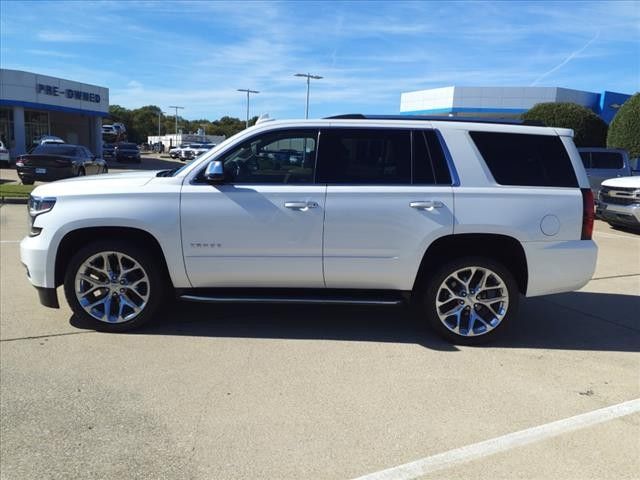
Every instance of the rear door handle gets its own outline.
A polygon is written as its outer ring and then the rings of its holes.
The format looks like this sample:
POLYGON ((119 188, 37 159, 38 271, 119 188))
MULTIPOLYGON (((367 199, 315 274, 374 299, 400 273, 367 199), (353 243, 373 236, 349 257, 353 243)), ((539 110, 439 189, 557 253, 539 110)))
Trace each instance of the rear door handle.
POLYGON ((284 204, 285 208, 295 209, 300 210, 305 210, 311 208, 317 208, 319 203, 310 201, 310 202, 289 201, 284 204))
POLYGON ((430 201, 415 201, 410 203, 411 208, 427 210, 432 210, 435 208, 440 208, 444 207, 444 203, 440 201, 432 201, 428 200, 430 201))

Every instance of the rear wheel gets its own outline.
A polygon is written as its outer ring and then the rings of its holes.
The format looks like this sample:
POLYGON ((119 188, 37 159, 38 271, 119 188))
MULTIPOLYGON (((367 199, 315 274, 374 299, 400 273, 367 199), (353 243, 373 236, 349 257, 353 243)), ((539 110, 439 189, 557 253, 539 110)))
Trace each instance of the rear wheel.
POLYGON ((87 175, 86 174, 85 170, 83 169, 85 168, 80 168, 77 173, 78 178, 79 177, 87 175))
POLYGON ((34 179, 30 178, 22 178, 21 181, 23 185, 33 185, 34 183, 34 179))
POLYGON ((503 332, 516 314, 519 301, 519 293, 516 282, 511 272, 498 262, 482 257, 468 257, 449 262, 440 268, 427 282, 422 294, 422 310, 432 328, 440 335, 453 343, 471 345, 484 343, 494 339, 503 332))
POLYGON ((92 328, 102 331, 119 332, 130 330, 150 321, 155 315, 163 300, 166 289, 166 283, 162 271, 157 262, 143 249, 137 245, 122 241, 99 241, 82 248, 71 260, 66 272, 64 284, 65 296, 75 315, 92 328))

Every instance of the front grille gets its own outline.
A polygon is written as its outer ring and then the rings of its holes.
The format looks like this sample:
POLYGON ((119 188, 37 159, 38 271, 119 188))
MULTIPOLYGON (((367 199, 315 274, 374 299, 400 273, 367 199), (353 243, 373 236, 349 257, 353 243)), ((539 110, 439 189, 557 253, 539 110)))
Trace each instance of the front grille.
POLYGON ((636 203, 640 203, 640 199, 635 198, 631 197, 613 197, 606 194, 602 194, 600 198, 601 202, 610 204, 619 205, 630 205, 636 203))

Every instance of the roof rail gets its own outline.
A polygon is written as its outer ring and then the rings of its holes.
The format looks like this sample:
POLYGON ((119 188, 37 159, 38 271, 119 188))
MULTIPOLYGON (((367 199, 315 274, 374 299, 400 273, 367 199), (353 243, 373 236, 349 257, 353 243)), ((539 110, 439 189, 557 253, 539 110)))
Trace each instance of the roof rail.
POLYGON ((537 121, 513 119, 495 118, 458 117, 441 116, 431 115, 375 115, 353 114, 344 114, 326 117, 326 119, 359 119, 382 120, 426 121, 442 121, 453 122, 476 123, 499 124, 517 125, 538 126, 545 126, 543 122, 537 121))

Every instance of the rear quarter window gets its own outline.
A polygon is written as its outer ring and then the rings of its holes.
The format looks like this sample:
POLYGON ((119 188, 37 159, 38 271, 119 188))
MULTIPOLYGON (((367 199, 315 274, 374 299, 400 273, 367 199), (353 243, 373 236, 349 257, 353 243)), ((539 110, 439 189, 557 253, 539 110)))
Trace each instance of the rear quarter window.
POLYGON ((615 152, 591 152, 591 168, 606 169, 620 169, 624 168, 624 163, 622 154, 615 152))
POLYGON ((568 154, 559 136, 495 132, 488 132, 472 131, 470 135, 497 183, 503 185, 526 186, 563 187, 578 187, 577 179, 568 154))

